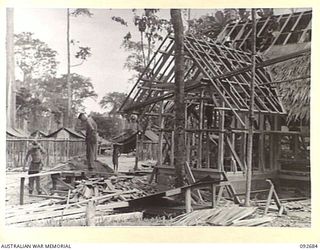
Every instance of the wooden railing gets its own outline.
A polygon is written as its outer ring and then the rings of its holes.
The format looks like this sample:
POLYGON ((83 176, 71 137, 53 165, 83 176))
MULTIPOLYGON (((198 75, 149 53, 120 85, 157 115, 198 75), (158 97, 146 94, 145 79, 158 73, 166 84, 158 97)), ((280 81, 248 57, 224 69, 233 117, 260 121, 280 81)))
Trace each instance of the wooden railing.
MULTIPOLYGON (((60 162, 64 162, 72 158, 85 155, 86 149, 84 140, 72 139, 39 139, 37 140, 42 146, 45 150, 46 154, 44 158, 44 164, 46 168, 48 168, 60 162)), ((6 139, 7 166, 7 170, 12 169, 23 169, 24 162, 28 149, 30 146, 33 139, 6 139)))

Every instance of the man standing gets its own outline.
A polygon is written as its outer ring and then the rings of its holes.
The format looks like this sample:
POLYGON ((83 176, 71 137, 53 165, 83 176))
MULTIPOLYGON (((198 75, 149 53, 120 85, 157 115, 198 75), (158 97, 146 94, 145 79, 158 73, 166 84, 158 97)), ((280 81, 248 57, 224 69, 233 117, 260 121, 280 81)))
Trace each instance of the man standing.
POLYGON ((94 161, 97 159, 97 125, 95 122, 91 117, 87 117, 84 113, 80 113, 78 117, 86 126, 86 136, 85 140, 86 144, 86 155, 88 167, 89 170, 93 170, 94 161))
POLYGON ((119 158, 121 154, 120 149, 120 145, 115 143, 114 145, 113 143, 113 150, 112 159, 115 173, 118 173, 118 158, 119 158))
MULTIPOLYGON (((45 153, 45 151, 41 145, 36 141, 33 141, 31 147, 28 151, 25 158, 25 161, 24 165, 26 166, 29 156, 31 156, 31 161, 28 172, 29 175, 35 174, 39 173, 42 169, 43 166, 42 157, 45 153)), ((41 194, 40 179, 39 175, 35 177, 30 177, 29 180, 29 194, 33 194, 34 185, 34 181, 36 181, 36 187, 38 194, 41 194)))

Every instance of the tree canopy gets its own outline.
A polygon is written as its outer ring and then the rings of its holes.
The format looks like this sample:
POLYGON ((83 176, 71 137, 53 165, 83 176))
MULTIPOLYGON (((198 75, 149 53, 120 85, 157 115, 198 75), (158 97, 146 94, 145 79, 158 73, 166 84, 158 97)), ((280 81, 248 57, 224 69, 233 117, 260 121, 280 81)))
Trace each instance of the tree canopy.
POLYGON ((105 94, 99 103, 101 107, 107 110, 109 110, 109 114, 114 114, 118 111, 125 99, 127 95, 125 93, 117 92, 110 92, 105 94))

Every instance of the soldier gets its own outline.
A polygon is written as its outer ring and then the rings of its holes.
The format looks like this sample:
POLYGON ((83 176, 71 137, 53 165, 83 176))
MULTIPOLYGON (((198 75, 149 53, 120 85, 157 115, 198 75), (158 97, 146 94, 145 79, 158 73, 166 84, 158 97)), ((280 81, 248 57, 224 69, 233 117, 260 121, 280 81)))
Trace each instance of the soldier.
MULTIPOLYGON (((31 156, 31 161, 28 172, 29 175, 35 174, 39 173, 42 169, 43 165, 43 161, 42 160, 44 154, 45 156, 45 151, 41 145, 36 141, 33 141, 31 147, 28 151, 25 158, 25 162, 24 164, 26 167, 28 160, 29 156, 31 156)), ((39 175, 35 177, 30 177, 29 180, 29 194, 33 194, 34 184, 34 180, 36 183, 36 187, 38 194, 41 194, 40 179, 39 175)))
POLYGON ((87 117, 84 113, 80 113, 78 117, 86 126, 86 136, 85 140, 86 144, 86 155, 88 167, 89 170, 93 170, 94 161, 97 159, 97 125, 95 121, 90 117, 87 117))
POLYGON ((118 171, 118 159, 121 154, 120 149, 120 145, 118 144, 113 144, 113 150, 112 159, 115 173, 119 172, 118 171))

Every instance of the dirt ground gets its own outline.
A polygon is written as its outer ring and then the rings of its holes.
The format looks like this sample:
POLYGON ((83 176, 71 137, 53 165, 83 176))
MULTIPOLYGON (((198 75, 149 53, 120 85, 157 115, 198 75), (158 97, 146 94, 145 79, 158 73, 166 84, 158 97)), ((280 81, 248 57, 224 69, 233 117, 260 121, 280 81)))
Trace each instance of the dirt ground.
MULTIPOLYGON (((275 218, 270 222, 262 226, 277 227, 311 227, 311 199, 298 201, 286 202, 282 203, 286 208, 287 214, 280 216, 278 216, 276 211, 271 210, 267 216, 275 218)), ((21 172, 7 172, 6 177, 6 201, 5 199, 6 209, 10 209, 10 206, 19 204, 19 189, 21 172)), ((152 218, 146 218, 142 220, 136 220, 117 223, 105 225, 102 221, 99 226, 167 226, 171 224, 171 218, 170 218, 160 216, 152 218)), ((124 173, 133 171, 135 159, 134 157, 129 157, 123 156, 119 158, 119 173, 124 173)), ((98 163, 95 167, 95 171, 100 172, 106 171, 108 172, 112 172, 112 161, 111 156, 101 156, 97 159, 103 164, 98 163)), ((46 199, 31 197, 28 194, 28 181, 26 181, 25 186, 25 197, 24 195, 25 204, 40 202, 46 199)), ((41 185, 46 190, 50 190, 51 182, 50 177, 41 177, 41 185)), ((264 209, 263 207, 256 212, 262 214, 264 209)), ((76 221, 67 225, 71 226, 76 225, 76 221)), ((86 164, 80 165, 80 168, 86 168, 86 164)), ((139 162, 139 168, 144 163, 139 162)), ((38 223, 32 223, 35 227, 38 223)), ((77 168, 79 168, 79 164, 76 164, 77 168)), ((274 205, 270 206, 274 208, 274 205)), ((54 224, 49 226, 55 226, 54 224)))

